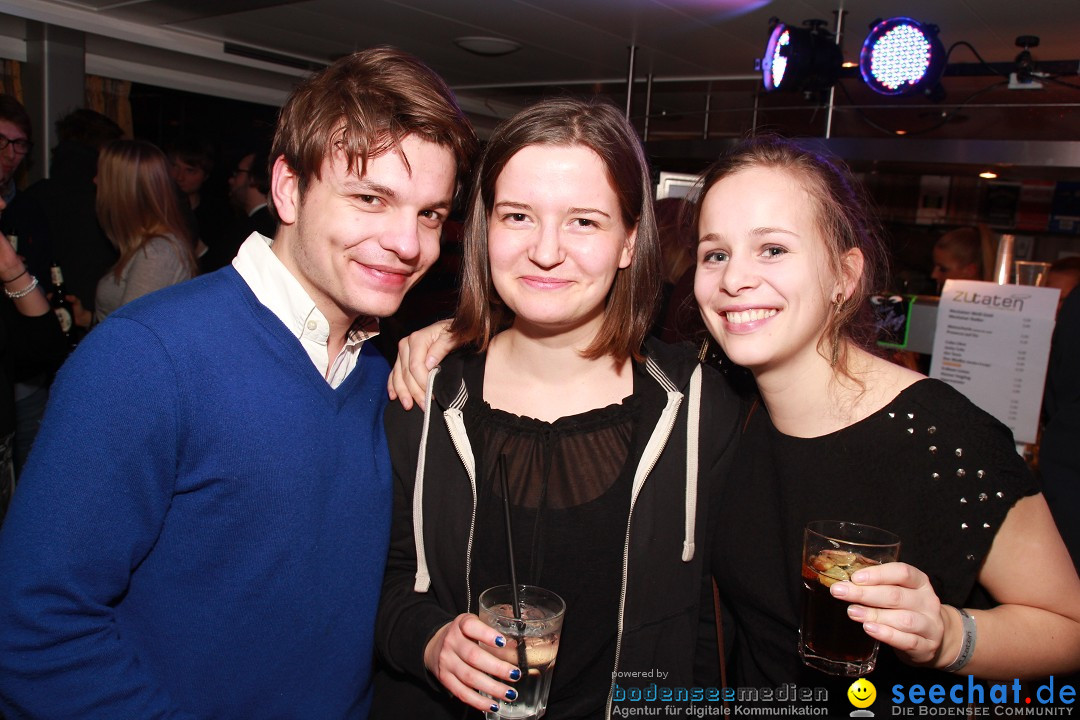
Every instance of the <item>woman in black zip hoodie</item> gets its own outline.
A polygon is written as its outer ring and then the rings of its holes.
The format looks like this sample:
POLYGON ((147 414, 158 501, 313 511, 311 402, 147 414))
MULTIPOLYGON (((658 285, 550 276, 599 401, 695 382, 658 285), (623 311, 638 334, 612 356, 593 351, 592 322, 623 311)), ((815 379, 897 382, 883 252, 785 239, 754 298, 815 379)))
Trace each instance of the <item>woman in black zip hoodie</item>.
POLYGON ((709 565, 710 511, 730 457, 739 404, 723 380, 686 351, 644 341, 656 307, 659 257, 648 168, 634 130, 615 108, 601 104, 560 98, 529 107, 499 127, 488 142, 473 188, 466 227, 463 290, 451 331, 466 348, 449 357, 430 379, 424 409, 391 404, 385 419, 395 475, 395 506, 390 554, 378 620, 377 643, 384 670, 377 679, 373 717, 455 718, 493 708, 491 697, 513 699, 520 670, 492 654, 496 633, 475 616, 480 591, 508 581, 508 562, 495 460, 506 457, 518 582, 544 586, 565 598, 567 610, 549 703, 549 718, 605 718, 630 686, 674 690, 719 684, 709 565))

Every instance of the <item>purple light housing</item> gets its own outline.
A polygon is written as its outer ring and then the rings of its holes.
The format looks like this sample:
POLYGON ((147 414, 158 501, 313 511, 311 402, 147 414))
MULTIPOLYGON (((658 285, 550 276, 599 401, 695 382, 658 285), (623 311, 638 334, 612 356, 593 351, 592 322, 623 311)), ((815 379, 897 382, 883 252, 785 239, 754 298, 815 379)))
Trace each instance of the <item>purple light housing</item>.
POLYGON ((766 91, 802 91, 810 96, 818 94, 836 82, 842 62, 842 54, 835 41, 835 36, 825 28, 825 22, 820 20, 809 20, 804 23, 805 27, 797 28, 774 19, 770 27, 770 36, 761 65, 763 83, 766 91))

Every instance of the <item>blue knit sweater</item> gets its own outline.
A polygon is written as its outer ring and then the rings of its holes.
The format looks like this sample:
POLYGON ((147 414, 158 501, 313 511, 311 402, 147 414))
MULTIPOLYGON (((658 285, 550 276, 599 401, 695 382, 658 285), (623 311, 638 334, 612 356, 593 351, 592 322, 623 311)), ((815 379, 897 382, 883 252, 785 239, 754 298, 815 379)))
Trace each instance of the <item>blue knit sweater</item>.
POLYGON ((332 720, 367 716, 375 614, 387 550, 391 504, 390 469, 382 423, 388 367, 368 343, 356 368, 338 389, 331 389, 281 321, 259 303, 239 275, 230 268, 154 294, 120 309, 86 338, 58 376, 46 417, 0 537, 0 707, 10 720, 17 718, 275 718, 332 720))

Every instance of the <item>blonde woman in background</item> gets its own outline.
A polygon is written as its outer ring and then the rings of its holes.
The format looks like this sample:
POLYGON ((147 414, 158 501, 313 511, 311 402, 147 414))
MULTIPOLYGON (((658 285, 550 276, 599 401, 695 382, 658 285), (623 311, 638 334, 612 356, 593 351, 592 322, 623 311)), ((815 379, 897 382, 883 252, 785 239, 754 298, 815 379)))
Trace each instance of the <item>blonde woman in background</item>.
MULTIPOLYGON (((96 209, 99 222, 106 235, 119 252, 119 260, 98 283, 94 321, 99 322, 119 307, 143 295, 191 278, 197 270, 188 229, 181 212, 176 191, 170 176, 168 161, 162 151, 150 143, 136 140, 116 140, 103 147, 98 160, 96 209)), ((76 321, 83 326, 90 325, 90 313, 77 308, 76 321)))

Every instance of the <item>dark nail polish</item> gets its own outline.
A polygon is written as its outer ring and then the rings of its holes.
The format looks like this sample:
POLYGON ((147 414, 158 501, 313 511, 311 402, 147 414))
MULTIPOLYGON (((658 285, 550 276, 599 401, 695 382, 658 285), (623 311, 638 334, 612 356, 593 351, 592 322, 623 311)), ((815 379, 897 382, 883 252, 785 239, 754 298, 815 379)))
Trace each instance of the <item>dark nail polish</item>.
POLYGON ((509 689, 505 694, 506 700, 513 701, 517 699, 518 695, 517 691, 513 689, 509 689))
POLYGON ((490 712, 495 713, 499 712, 499 706, 497 703, 493 703, 490 707, 490 712))
POLYGON ((501 648, 506 645, 506 639, 502 636, 496 636, 494 642, 495 646, 501 648))
POLYGON ((521 671, 517 668, 515 668, 510 671, 509 676, 512 681, 516 681, 520 679, 521 675, 521 671))

